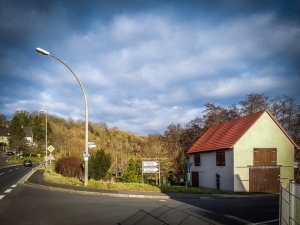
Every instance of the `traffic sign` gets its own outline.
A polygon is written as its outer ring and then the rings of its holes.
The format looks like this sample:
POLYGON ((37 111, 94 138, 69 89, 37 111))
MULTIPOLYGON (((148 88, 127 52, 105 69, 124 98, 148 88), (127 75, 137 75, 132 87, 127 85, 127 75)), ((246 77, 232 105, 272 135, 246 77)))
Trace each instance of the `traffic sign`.
POLYGON ((55 150, 55 148, 51 145, 46 149, 50 152, 51 152, 55 150))
POLYGON ((143 169, 143 173, 151 173, 159 171, 159 169, 155 167, 144 167, 143 169))
POLYGON ((160 164, 156 161, 143 161, 143 167, 155 167, 159 165, 160 164))
POLYGON ((48 157, 49 160, 52 161, 50 160, 55 160, 54 156, 50 153, 48 157))
POLYGON ((88 142, 88 145, 94 145, 94 142, 88 142))
POLYGON ((187 162, 187 164, 188 172, 189 172, 193 164, 192 162, 187 162))

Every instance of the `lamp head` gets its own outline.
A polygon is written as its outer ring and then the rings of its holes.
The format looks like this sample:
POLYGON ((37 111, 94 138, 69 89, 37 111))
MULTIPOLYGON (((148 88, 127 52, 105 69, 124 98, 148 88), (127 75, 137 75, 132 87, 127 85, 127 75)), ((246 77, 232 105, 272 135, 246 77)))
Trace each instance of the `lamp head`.
POLYGON ((51 54, 47 51, 43 49, 38 47, 38 48, 35 49, 36 52, 44 55, 49 55, 51 54))

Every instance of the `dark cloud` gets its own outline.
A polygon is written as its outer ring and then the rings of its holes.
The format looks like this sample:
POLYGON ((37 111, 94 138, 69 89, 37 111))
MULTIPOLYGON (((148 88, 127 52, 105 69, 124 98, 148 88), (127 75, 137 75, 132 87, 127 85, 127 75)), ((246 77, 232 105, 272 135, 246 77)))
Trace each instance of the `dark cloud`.
POLYGON ((252 92, 266 93, 275 96, 281 94, 293 95, 298 93, 300 46, 300 1, 180 1, 155 0, 151 1, 135 0, 89 1, 37 0, 23 1, 1 0, 0 5, 0 58, 1 96, 0 107, 4 114, 11 115, 17 110, 23 109, 29 111, 44 109, 54 114, 75 119, 84 118, 83 99, 79 85, 67 69, 53 58, 40 55, 33 50, 37 47, 44 48, 65 61, 77 74, 86 89, 90 105, 90 117, 94 122, 103 121, 112 126, 142 134, 149 132, 160 132, 172 123, 185 123, 202 113, 204 102, 214 102, 221 105, 230 105, 252 92))

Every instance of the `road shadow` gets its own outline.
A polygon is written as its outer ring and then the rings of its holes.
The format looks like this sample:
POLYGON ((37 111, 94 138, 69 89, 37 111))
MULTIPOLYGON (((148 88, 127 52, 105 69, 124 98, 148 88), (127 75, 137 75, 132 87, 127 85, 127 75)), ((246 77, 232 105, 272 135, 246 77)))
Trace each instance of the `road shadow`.
POLYGON ((189 212, 185 212, 186 204, 183 205, 175 208, 169 207, 171 206, 164 205, 152 211, 148 212, 142 209, 132 215, 125 220, 117 224, 122 225, 143 225, 147 224, 158 225, 162 225, 177 224, 182 225, 199 224, 203 225, 222 224, 227 224, 236 225, 245 224, 249 223, 249 222, 217 214, 201 208, 193 209, 188 208, 189 212))

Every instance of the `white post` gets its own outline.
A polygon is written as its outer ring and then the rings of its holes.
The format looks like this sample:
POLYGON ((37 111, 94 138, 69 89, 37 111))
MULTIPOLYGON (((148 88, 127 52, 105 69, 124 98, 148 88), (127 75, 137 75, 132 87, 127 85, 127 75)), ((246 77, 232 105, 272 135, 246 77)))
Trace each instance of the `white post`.
POLYGON ((48 56, 50 56, 61 62, 63 64, 69 69, 74 76, 78 82, 82 90, 84 98, 85 104, 85 149, 84 151, 87 157, 84 159, 85 163, 84 169, 85 171, 85 175, 84 184, 85 186, 88 185, 88 156, 89 158, 88 149, 88 103, 85 91, 83 86, 81 82, 77 76, 71 68, 63 61, 57 57, 53 55, 52 55, 47 51, 43 49, 37 47, 35 51, 41 54, 48 56))
POLYGON ((159 185, 161 188, 161 180, 160 167, 160 161, 158 161, 159 165, 159 185))
POLYGON ((48 159, 47 158, 48 156, 47 151, 48 151, 47 147, 48 149, 47 135, 47 111, 45 111, 46 119, 46 144, 45 142, 46 146, 46 167, 47 169, 48 159))
POLYGON ((45 160, 45 167, 47 168, 48 163, 47 158, 48 157, 47 154, 48 149, 47 151, 48 146, 46 145, 48 145, 47 138, 47 111, 45 110, 41 110, 39 111, 45 113, 45 119, 46 117, 45 122, 46 120, 45 129, 46 129, 45 132, 46 137, 45 138, 45 152, 46 154, 45 157, 46 155, 45 160))

